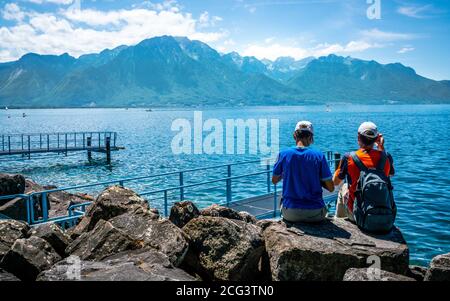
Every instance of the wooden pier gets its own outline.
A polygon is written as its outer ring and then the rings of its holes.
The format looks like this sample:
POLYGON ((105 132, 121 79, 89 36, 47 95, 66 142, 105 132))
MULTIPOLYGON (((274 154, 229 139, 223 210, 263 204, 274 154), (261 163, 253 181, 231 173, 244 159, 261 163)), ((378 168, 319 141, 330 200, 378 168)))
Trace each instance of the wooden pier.
POLYGON ((125 148, 116 145, 117 139, 117 132, 71 132, 69 133, 48 133, 26 134, 4 134, 0 135, 1 142, 0 153, 0 157, 8 156, 21 155, 22 157, 30 159, 33 154, 54 153, 61 153, 66 155, 71 152, 86 151, 88 160, 92 161, 92 152, 105 153, 107 163, 111 164, 111 152, 120 150, 125 148))

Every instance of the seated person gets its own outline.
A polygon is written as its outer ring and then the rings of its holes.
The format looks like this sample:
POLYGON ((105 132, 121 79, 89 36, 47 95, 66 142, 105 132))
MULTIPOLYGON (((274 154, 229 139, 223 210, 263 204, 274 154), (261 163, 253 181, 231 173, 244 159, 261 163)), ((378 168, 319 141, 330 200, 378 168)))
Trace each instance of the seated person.
POLYGON ((282 204, 281 211, 283 219, 289 222, 319 222, 325 219, 327 211, 322 195, 322 186, 331 192, 334 191, 331 172, 329 166, 323 153, 310 147, 314 140, 314 136, 313 125, 307 121, 301 121, 297 123, 293 136, 296 142, 296 147, 289 148, 280 152, 278 159, 274 166, 272 181, 274 185, 283 180, 282 204))

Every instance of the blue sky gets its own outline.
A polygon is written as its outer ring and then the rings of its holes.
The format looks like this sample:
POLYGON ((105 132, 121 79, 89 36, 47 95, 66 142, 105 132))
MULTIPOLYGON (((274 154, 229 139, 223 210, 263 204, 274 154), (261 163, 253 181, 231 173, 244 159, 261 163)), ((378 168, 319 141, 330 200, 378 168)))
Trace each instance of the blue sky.
POLYGON ((96 52, 124 44, 129 45, 135 44, 144 39, 165 34, 183 36, 203 41, 221 52, 236 51, 243 55, 251 55, 261 58, 274 59, 279 56, 292 56, 298 59, 309 56, 320 56, 332 53, 364 59, 373 59, 382 63, 399 62, 412 67, 421 75, 438 80, 450 79, 450 1, 398 0, 176 0, 163 1, 107 0, 0 0, 0 62, 15 60, 27 52, 46 54, 60 54, 66 52, 77 57, 82 54, 96 52), (380 10, 371 10, 368 18, 368 9, 377 8, 379 3, 380 10))

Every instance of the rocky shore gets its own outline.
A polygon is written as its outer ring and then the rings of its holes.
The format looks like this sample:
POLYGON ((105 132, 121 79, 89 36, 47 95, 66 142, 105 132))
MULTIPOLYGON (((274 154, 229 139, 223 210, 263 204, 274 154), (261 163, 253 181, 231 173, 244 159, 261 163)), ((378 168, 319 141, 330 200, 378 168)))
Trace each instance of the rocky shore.
MULTIPOLYGON (((148 202, 131 190, 116 185, 106 189, 95 199, 88 196, 70 195, 59 196, 60 200, 56 207, 61 211, 71 202, 92 199, 93 203, 76 226, 65 231, 53 223, 32 227, 23 222, 14 220, 0 220, 0 281, 60 281, 71 280, 94 281, 121 281, 171 280, 178 281, 271 280, 278 281, 301 280, 328 280, 361 281, 372 280, 395 281, 423 281, 450 280, 450 253, 435 257, 428 268, 409 265, 409 249, 400 231, 396 229, 387 235, 371 235, 363 233, 352 223, 341 219, 331 219, 318 225, 300 224, 289 224, 274 220, 258 220, 249 214, 216 205, 200 210, 190 201, 175 203, 168 218, 161 217, 156 209, 149 208, 148 202)), ((10 194, 12 187, 6 188, 5 176, 0 176, 0 195, 10 194)), ((16 177, 16 183, 26 185, 20 177, 16 177)), ((10 182, 13 176, 7 176, 10 182)))

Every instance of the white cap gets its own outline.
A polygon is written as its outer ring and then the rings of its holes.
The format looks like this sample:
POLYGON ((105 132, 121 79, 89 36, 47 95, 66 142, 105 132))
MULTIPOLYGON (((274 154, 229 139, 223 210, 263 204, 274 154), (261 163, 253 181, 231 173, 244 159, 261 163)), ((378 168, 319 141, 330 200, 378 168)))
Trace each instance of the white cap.
POLYGON ((378 136, 378 130, 376 125, 372 122, 363 122, 358 129, 358 133, 366 137, 371 138, 377 138, 378 136))
POLYGON ((298 131, 296 130, 311 132, 309 133, 314 134, 313 126, 311 122, 307 121, 300 121, 296 124, 295 131, 298 131))

